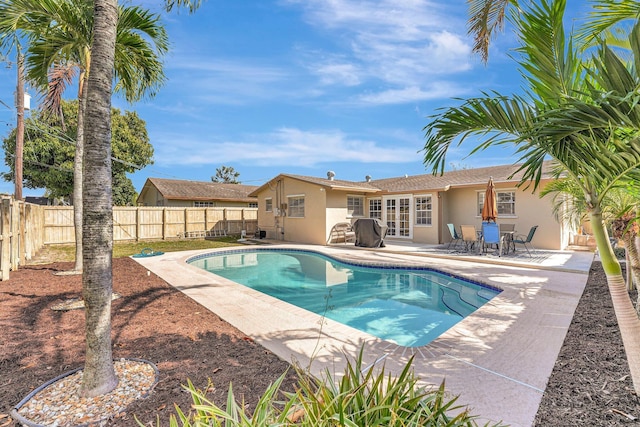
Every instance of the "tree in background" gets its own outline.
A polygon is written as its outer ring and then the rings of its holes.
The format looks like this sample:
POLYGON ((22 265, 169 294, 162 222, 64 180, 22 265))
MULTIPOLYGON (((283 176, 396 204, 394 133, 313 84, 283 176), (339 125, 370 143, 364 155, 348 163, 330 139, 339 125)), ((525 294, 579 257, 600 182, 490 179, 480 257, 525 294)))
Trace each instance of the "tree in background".
MULTIPOLYGON (((78 106, 74 169, 74 220, 76 243, 75 272, 82 272, 82 188, 84 136, 84 116, 86 96, 86 83, 92 64, 92 50, 94 7, 93 1, 79 0, 1 0, 0 5, 0 47, 8 47, 17 34, 24 35, 28 47, 26 52, 28 80, 38 89, 47 94, 45 103, 52 112, 61 113, 60 102, 67 86, 73 82, 74 75, 78 74, 78 106)), ((169 49, 166 32, 159 22, 159 16, 139 7, 131 6, 118 7, 114 61, 115 91, 123 93, 128 102, 134 102, 146 95, 153 95, 164 79, 161 57, 169 49)))
MULTIPOLYGON (((74 166, 77 123, 78 101, 62 101, 61 112, 65 118, 65 127, 62 128, 58 119, 43 111, 34 111, 31 118, 26 120, 26 127, 24 153, 24 179, 26 188, 45 188, 47 197, 59 199, 73 200, 74 182, 74 166)), ((126 174, 130 173, 152 164, 153 148, 149 141, 145 122, 134 112, 127 111, 123 114, 117 109, 112 109, 111 119, 112 125, 111 147, 112 151, 112 193, 114 205, 119 206, 132 205, 136 193, 132 183, 126 174)), ((2 141, 5 154, 5 162, 11 170, 1 174, 7 182, 13 179, 15 140, 14 130, 2 141)))
POLYGON ((216 175, 211 177, 212 182, 236 184, 241 184, 238 180, 240 173, 238 172, 232 167, 224 166, 224 165, 216 169, 216 175))

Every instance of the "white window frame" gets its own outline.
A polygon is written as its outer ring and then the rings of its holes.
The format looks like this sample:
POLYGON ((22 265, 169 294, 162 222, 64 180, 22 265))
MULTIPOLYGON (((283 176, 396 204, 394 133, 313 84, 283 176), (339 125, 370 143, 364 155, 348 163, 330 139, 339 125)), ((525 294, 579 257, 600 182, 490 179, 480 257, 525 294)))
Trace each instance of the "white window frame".
MULTIPOLYGON (((513 217, 517 217, 516 208, 516 189, 502 189, 500 190, 496 190, 496 194, 498 213, 498 217, 506 218, 513 217), (511 200, 500 202, 501 196, 505 194, 509 194, 508 198, 511 200), (504 213, 504 206, 511 206, 511 213, 504 213)), ((477 196, 477 216, 480 217, 482 216, 482 209, 485 195, 485 191, 478 191, 477 196)))
POLYGON ((265 201, 265 211, 268 212, 273 212, 273 202, 272 198, 266 198, 265 201))
POLYGON ((249 208, 258 208, 258 203, 256 202, 249 202, 248 205, 249 208))
POLYGON ((432 226, 433 220, 433 198, 431 194, 427 194, 425 195, 418 195, 414 196, 413 200, 414 212, 414 224, 419 227, 432 226), (424 201, 425 207, 424 209, 419 209, 419 203, 422 203, 422 199, 427 199, 424 201), (423 223, 418 222, 422 219, 426 221, 423 223), (425 213, 424 218, 421 217, 421 213, 425 213))
POLYGON ((202 208, 215 207, 215 202, 211 201, 194 201, 194 207, 198 208, 202 208))
POLYGON ((369 218, 378 218, 376 219, 382 220, 383 216, 383 205, 382 198, 373 198, 368 200, 369 202, 369 218), (372 206, 373 202, 377 202, 377 206, 372 206), (375 211, 378 215, 372 215, 375 211), (377 207, 377 209, 372 209, 373 207, 377 207))
POLYGON ((304 218, 305 214, 305 195, 304 194, 300 195, 287 195, 287 216, 290 218, 304 218))
POLYGON ((347 195, 347 217, 349 218, 360 217, 364 217, 364 203, 365 199, 364 196, 358 195, 347 195), (356 212, 356 207, 359 207, 359 212, 356 212), (356 201, 358 202, 356 205, 356 201))

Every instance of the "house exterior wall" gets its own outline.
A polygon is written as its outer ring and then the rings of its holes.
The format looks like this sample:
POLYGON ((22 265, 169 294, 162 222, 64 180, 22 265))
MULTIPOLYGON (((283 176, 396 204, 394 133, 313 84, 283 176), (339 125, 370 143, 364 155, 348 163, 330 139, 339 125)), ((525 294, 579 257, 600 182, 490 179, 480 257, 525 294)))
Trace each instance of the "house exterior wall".
POLYGON ((156 187, 150 184, 144 194, 143 198, 138 200, 138 204, 145 206, 164 206, 164 199, 158 191, 156 187))
POLYGON ((327 214, 326 191, 322 191, 320 186, 286 177, 283 177, 277 181, 273 187, 268 186, 258 193, 258 227, 266 232, 266 238, 301 243, 326 244, 326 220, 327 214), (288 200, 289 196, 304 196, 304 217, 298 218, 289 216, 288 200), (266 212, 266 201, 270 197, 273 208, 272 212, 266 212), (286 203, 285 215, 277 215, 286 203))
POLYGON ((412 206, 413 214, 412 220, 413 224, 413 240, 416 242, 432 242, 437 243, 439 239, 439 233, 438 224, 440 220, 439 215, 438 216, 440 203, 437 196, 437 192, 427 191, 419 192, 413 194, 412 206), (430 196, 432 205, 431 214, 432 221, 430 225, 422 225, 416 224, 415 205, 415 196, 430 196))
MULTIPOLYGON (((497 222, 502 223, 515 224, 516 235, 527 234, 532 226, 539 225, 533 240, 533 244, 536 248, 545 249, 560 249, 566 247, 566 241, 564 237, 566 233, 562 226, 555 218, 552 213, 552 199, 548 196, 542 198, 528 190, 516 189, 514 185, 501 183, 496 185, 496 191, 516 191, 515 215, 507 217, 498 217, 497 222)), ((478 230, 481 226, 482 218, 477 212, 477 192, 484 192, 486 188, 474 187, 472 188, 457 188, 447 191, 443 197, 446 203, 446 208, 442 210, 446 213, 442 219, 442 224, 453 223, 457 228, 461 225, 474 225, 478 230)), ((449 234, 443 232, 443 242, 450 241, 449 234)))
MULTIPOLYGON (((337 223, 346 222, 354 223, 357 218, 349 216, 347 208, 347 196, 362 196, 364 200, 364 217, 370 217, 369 200, 380 199, 382 203, 383 222, 387 220, 385 211, 386 199, 402 197, 411 199, 411 236, 387 236, 387 240, 409 241, 414 243, 435 244, 448 243, 451 239, 446 223, 452 223, 458 228, 464 224, 474 225, 477 229, 481 228, 482 219, 478 211, 478 193, 485 193, 485 185, 451 188, 446 191, 423 191, 405 192, 396 194, 382 193, 377 194, 332 190, 320 185, 284 176, 271 185, 265 186, 258 194, 258 227, 266 232, 267 238, 292 242, 325 245, 332 227, 337 223), (287 196, 304 196, 305 202, 304 218, 277 215, 278 207, 288 203, 287 196), (416 199, 420 196, 431 196, 431 225, 416 224, 416 199), (269 197, 274 211, 266 212, 266 201, 269 197)), ((525 190, 516 189, 515 183, 496 183, 496 191, 515 191, 515 215, 499 217, 497 223, 515 224, 516 235, 526 235, 532 226, 539 225, 532 244, 537 248, 556 250, 566 248, 569 238, 569 231, 554 218, 551 197, 539 198, 537 194, 532 194, 531 189, 525 190)))
POLYGON ((309 183, 291 179, 284 179, 284 203, 289 203, 288 200, 290 196, 304 196, 304 217, 298 218, 287 215, 282 218, 282 226, 285 241, 312 244, 326 244, 326 218, 327 212, 326 195, 326 191, 320 191, 321 187, 309 183))

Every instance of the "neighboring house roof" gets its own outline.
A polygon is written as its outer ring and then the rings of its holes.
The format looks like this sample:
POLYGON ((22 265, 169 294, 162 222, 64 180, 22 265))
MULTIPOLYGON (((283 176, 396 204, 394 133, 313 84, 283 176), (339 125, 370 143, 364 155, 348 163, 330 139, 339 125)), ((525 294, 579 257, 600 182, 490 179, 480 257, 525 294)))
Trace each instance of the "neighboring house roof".
POLYGON ((289 174, 279 174, 278 176, 272 179, 267 183, 259 187, 249 195, 255 196, 265 188, 265 187, 272 186, 280 179, 285 178, 289 178, 314 184, 330 189, 340 191, 367 192, 372 193, 379 192, 378 188, 366 182, 357 182, 341 180, 314 177, 289 174))
MULTIPOLYGON (((425 190, 438 190, 447 189, 451 187, 459 187, 485 185, 488 181, 489 177, 493 177, 494 183, 497 184, 503 182, 520 182, 523 172, 515 173, 520 165, 514 165, 512 164, 479 168, 455 170, 446 172, 442 175, 427 174, 411 176, 382 179, 369 181, 369 183, 383 191, 395 193, 400 192, 407 192, 425 190)), ((545 162, 543 170, 542 179, 548 179, 552 178, 550 162, 545 162)))
POLYGON ((165 199, 178 200, 188 200, 207 201, 212 200, 246 202, 256 202, 255 198, 248 195, 258 187, 249 185, 182 180, 165 179, 157 178, 148 178, 140 194, 139 200, 152 184, 165 199))

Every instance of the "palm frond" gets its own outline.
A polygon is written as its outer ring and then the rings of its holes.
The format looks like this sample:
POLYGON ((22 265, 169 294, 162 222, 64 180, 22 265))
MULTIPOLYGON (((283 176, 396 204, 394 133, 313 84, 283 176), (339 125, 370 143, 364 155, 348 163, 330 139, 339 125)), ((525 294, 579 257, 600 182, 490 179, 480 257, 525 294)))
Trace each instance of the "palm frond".
POLYGON ((533 115, 530 105, 519 97, 508 98, 494 93, 492 97, 488 95, 482 98, 474 98, 466 100, 461 106, 446 109, 440 114, 432 116, 433 120, 423 128, 426 135, 426 142, 424 148, 424 164, 433 164, 433 173, 443 173, 446 162, 446 153, 452 144, 461 145, 469 136, 486 136, 485 140, 479 144, 472 150, 471 154, 489 147, 494 144, 513 142, 517 142, 524 130, 530 126, 533 115))
POLYGON ((510 3, 516 3, 515 1, 505 0, 468 0, 468 6, 469 18, 467 24, 468 30, 468 34, 472 36, 474 40, 473 48, 472 49, 474 53, 480 54, 482 61, 486 63, 488 60, 490 40, 495 36, 495 31, 502 31, 504 27, 506 10, 510 3))
POLYGON ((61 119, 63 129, 65 128, 61 102, 63 94, 66 89, 72 82, 77 73, 75 67, 62 64, 58 64, 52 68, 49 74, 49 85, 48 90, 43 102, 43 107, 44 111, 48 112, 61 119))
POLYGON ((165 81, 161 58, 168 50, 168 36, 160 21, 160 16, 138 7, 120 7, 117 32, 115 61, 115 70, 116 82, 114 91, 124 93, 126 99, 131 102, 141 99, 145 95, 154 96, 157 90, 165 81))
POLYGON ((194 12, 199 8, 202 3, 202 0, 165 0, 165 9, 170 12, 174 7, 179 7, 177 8, 183 7, 189 10, 190 14, 194 12))
POLYGON ((589 18, 585 24, 576 34, 577 38, 582 45, 591 45, 595 41, 603 38, 603 33, 629 20, 636 20, 640 18, 640 1, 634 0, 626 0, 622 1, 616 0, 594 0, 591 13, 589 18))

